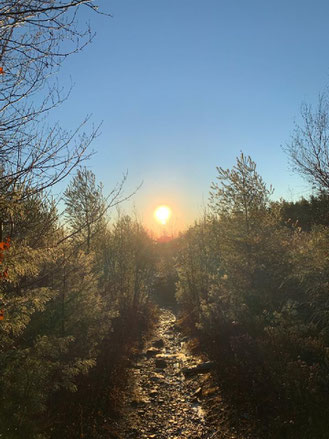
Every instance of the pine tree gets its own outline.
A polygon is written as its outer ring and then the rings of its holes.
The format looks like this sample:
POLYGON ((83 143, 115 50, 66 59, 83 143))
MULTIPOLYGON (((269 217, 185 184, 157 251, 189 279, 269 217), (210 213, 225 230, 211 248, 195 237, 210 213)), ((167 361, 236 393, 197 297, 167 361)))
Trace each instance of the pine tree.
POLYGON ((67 221, 69 225, 71 234, 75 241, 79 243, 88 254, 93 246, 93 242, 100 233, 104 232, 105 226, 105 221, 104 217, 107 209, 106 201, 103 195, 103 188, 102 184, 97 184, 95 174, 86 168, 80 168, 64 193, 64 199, 66 206, 65 213, 67 221))
POLYGON ((243 218, 246 231, 249 232, 252 227, 253 219, 253 215, 259 211, 266 208, 269 204, 269 198, 272 193, 272 187, 268 188, 261 177, 256 170, 256 163, 252 160, 250 156, 246 157, 242 154, 236 159, 236 163, 231 170, 217 167, 218 174, 217 177, 218 183, 213 182, 211 185, 210 198, 210 207, 215 214, 222 215, 227 215, 242 216, 243 218))

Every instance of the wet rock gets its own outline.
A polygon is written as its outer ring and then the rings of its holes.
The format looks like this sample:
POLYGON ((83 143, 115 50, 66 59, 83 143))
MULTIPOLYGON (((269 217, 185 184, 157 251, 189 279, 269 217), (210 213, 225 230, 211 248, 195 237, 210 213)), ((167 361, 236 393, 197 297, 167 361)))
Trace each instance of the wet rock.
POLYGON ((200 387, 194 392, 193 396, 197 397, 198 398, 202 396, 202 387, 200 387))
POLYGON ((155 360, 155 364, 156 368, 161 369, 163 369, 167 367, 167 361, 162 358, 158 358, 155 360))
POLYGON ((211 361, 206 362, 202 363, 201 363, 196 366, 192 367, 184 367, 182 368, 182 372, 186 377, 189 376, 193 376, 199 374, 207 373, 214 369, 215 365, 215 363, 211 361))
POLYGON ((138 400, 132 400, 130 404, 131 404, 132 407, 137 408, 138 406, 138 400))
POLYGON ((136 398, 131 401, 130 405, 135 408, 139 407, 144 406, 149 403, 149 400, 142 398, 138 399, 136 398))
POLYGON ((146 352, 146 357, 149 358, 156 356, 158 353, 159 355, 161 351, 158 349, 154 347, 149 348, 146 352))
POLYGON ((137 370, 142 368, 143 366, 142 364, 138 363, 132 363, 134 364, 130 364, 129 367, 129 368, 133 369, 137 369, 137 370))
POLYGON ((164 347, 164 343, 163 339, 158 339, 156 340, 152 343, 153 347, 158 348, 156 349, 160 349, 164 347))
POLYGON ((136 438, 140 437, 139 434, 139 432, 137 428, 132 427, 131 429, 130 427, 129 434, 131 438, 136 438))
POLYGON ((219 391, 218 387, 211 387, 203 391, 203 396, 208 397, 215 395, 219 393, 219 391))
POLYGON ((164 375, 158 374, 159 373, 154 373, 150 378, 150 380, 154 382, 158 382, 164 380, 164 375))

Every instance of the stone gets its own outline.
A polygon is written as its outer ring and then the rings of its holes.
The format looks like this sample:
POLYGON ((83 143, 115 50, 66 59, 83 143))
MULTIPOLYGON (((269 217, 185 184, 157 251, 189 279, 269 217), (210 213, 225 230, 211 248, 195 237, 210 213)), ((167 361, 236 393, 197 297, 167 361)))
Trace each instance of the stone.
POLYGON ((161 369, 163 369, 167 367, 167 362, 162 358, 158 358, 155 360, 155 364, 156 368, 161 369))
POLYGON ((142 398, 138 399, 133 399, 130 404, 131 404, 131 406, 135 408, 139 407, 144 406, 150 402, 149 400, 142 398))
POLYGON ((207 397, 215 395, 219 393, 219 391, 218 387, 211 387, 207 389, 203 392, 203 395, 207 397))
POLYGON ((154 347, 149 348, 146 352, 146 357, 149 358, 156 356, 158 354, 160 354, 160 350, 154 347))
POLYGON ((194 396, 198 398, 202 396, 202 387, 200 387, 194 392, 194 396))
POLYGON ((152 344, 153 346, 154 347, 159 349, 164 347, 164 343, 163 339, 159 339, 155 340, 152 344))
POLYGON ((136 364, 131 364, 130 367, 132 369, 137 369, 137 370, 142 368, 143 366, 143 365, 139 363, 134 363, 136 364))
POLYGON ((205 373, 209 372, 215 368, 215 362, 211 361, 207 361, 207 362, 202 363, 196 366, 198 373, 205 373))
POLYGON ((164 380, 164 375, 158 374, 159 373, 154 373, 149 379, 151 380, 149 381, 158 382, 164 380))
POLYGON ((201 363, 196 366, 188 368, 189 367, 183 367, 181 371, 186 377, 189 376, 193 376, 199 374, 207 373, 214 369, 215 365, 215 363, 211 361, 206 362, 202 363, 201 363))

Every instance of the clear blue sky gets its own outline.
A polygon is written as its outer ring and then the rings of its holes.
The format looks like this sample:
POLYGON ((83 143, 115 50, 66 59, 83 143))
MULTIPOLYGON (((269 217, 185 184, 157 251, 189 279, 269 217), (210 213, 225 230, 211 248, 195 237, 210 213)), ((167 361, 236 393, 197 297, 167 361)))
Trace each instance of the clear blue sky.
POLYGON ((328 86, 329 60, 329 2, 325 0, 306 1, 302 0, 229 0, 99 0, 102 10, 112 13, 112 19, 83 12, 80 20, 88 19, 97 33, 94 42, 81 53, 66 62, 60 76, 62 83, 70 74, 75 86, 70 98, 56 116, 65 127, 73 127, 88 113, 93 113, 93 122, 103 121, 102 133, 92 147, 98 152, 88 164, 109 191, 125 170, 129 170, 129 180, 126 186, 127 193, 143 180, 144 184, 127 208, 134 204, 138 214, 149 226, 152 209, 156 204, 167 203, 173 205, 178 224, 191 222, 199 213, 203 202, 207 201, 210 183, 216 176, 216 165, 231 167, 240 150, 251 155, 266 182, 274 186, 276 197, 294 198, 307 193, 307 185, 288 171, 287 159, 279 147, 289 140, 302 101, 316 102, 317 95, 328 86))

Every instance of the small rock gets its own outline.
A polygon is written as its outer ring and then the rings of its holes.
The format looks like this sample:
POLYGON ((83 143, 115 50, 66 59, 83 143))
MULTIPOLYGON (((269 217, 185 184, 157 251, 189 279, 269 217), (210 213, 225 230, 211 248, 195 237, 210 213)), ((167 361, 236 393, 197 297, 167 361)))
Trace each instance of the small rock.
POLYGON ((154 376, 153 374, 150 378, 149 377, 150 381, 156 382, 161 381, 164 379, 164 375, 158 374, 159 373, 154 373, 154 376))
POLYGON ((156 368, 163 369, 167 367, 167 363, 164 359, 160 358, 158 358, 155 360, 155 364, 156 368))
POLYGON ((134 363, 136 364, 132 364, 131 363, 130 368, 135 369, 140 369, 144 366, 143 365, 139 363, 134 363))
POLYGON ((155 356, 160 353, 160 350, 155 348, 156 347, 153 347, 149 348, 146 352, 146 356, 147 358, 151 358, 151 357, 155 356))
POLYGON ((139 407, 144 406, 149 403, 149 400, 141 398, 142 399, 136 399, 132 400, 130 404, 131 404, 131 406, 135 408, 139 407))
POLYGON ((202 396, 202 387, 200 387, 194 392, 193 396, 197 397, 198 398, 202 396))
POLYGON ((154 347, 159 349, 164 347, 164 343, 163 339, 159 339, 155 340, 152 344, 153 346, 154 347))
POLYGON ((132 407, 137 408, 139 404, 140 403, 136 400, 132 400, 130 404, 131 404, 132 407))
POLYGON ((203 392, 203 395, 207 397, 210 396, 216 395, 219 391, 218 387, 211 387, 207 389, 203 392))
POLYGON ((211 361, 209 361, 200 364, 194 367, 189 368, 187 367, 183 367, 182 369, 182 373, 186 376, 191 376, 199 374, 207 373, 213 369, 214 369, 215 365, 215 363, 211 361))

